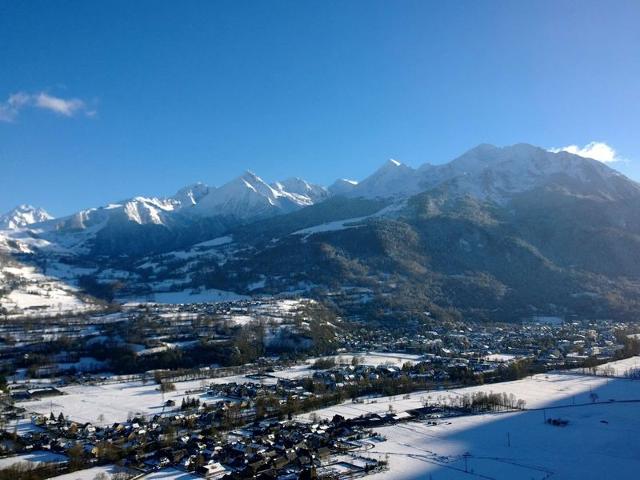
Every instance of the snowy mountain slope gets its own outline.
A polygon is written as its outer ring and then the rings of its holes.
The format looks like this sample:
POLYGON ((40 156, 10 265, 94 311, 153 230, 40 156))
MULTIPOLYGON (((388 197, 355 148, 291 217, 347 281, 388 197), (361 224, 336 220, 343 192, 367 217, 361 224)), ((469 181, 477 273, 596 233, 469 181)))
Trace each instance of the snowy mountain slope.
POLYGON ((350 191, 344 193, 350 196, 369 198, 405 198, 421 191, 421 177, 416 170, 396 160, 390 159, 376 171, 353 187, 350 191))
POLYGON ((173 196, 164 198, 140 196, 96 208, 86 209, 58 219, 33 215, 28 226, 24 220, 18 228, 15 213, 7 217, 7 222, 17 226, 11 230, 6 229, 0 233, 0 249, 17 254, 32 254, 37 253, 61 255, 83 256, 126 253, 136 255, 185 247, 223 233, 225 229, 239 222, 285 213, 310 205, 328 197, 328 192, 322 187, 311 184, 299 178, 292 178, 270 185, 253 173, 247 173, 218 188, 199 183, 182 188, 173 196))
MULTIPOLYGON (((42 210, 27 206, 21 206, 0 218, 0 229, 4 229, 0 245, 14 242, 13 249, 22 253, 35 249, 46 249, 84 254, 91 252, 92 244, 99 235, 103 245, 117 246, 138 236, 159 237, 153 247, 162 250, 162 238, 167 237, 185 247, 192 238, 194 243, 223 234, 225 229, 234 224, 283 214, 325 201, 332 196, 362 197, 368 199, 405 199, 426 190, 443 188, 451 196, 468 196, 503 204, 521 193, 544 187, 554 187, 574 194, 612 200, 638 195, 640 186, 602 163, 565 152, 554 153, 525 143, 501 148, 489 145, 480 145, 448 163, 440 165, 424 165, 415 169, 391 159, 361 182, 340 179, 327 189, 295 177, 269 184, 250 171, 218 188, 199 183, 182 188, 173 197, 161 198, 139 196, 102 207, 86 209, 65 217, 53 219, 42 210), (110 232, 122 238, 116 242, 110 242, 110 232), (212 224, 202 224, 203 220, 215 219, 212 224)), ((168 248, 177 247, 174 241, 168 248)))
POLYGON ((0 216, 0 230, 7 229, 19 229, 35 223, 39 223, 54 218, 47 212, 41 208, 34 207, 30 205, 22 204, 0 216))
POLYGON ((301 178, 296 177, 293 177, 271 184, 277 190, 299 196, 304 204, 313 204, 328 198, 329 194, 328 190, 324 187, 319 185, 309 183, 301 178))
POLYGON ((131 199, 101 207, 83 210, 68 216, 32 224, 25 228, 17 230, 0 232, 0 236, 5 238, 5 243, 10 242, 12 246, 22 253, 34 253, 35 251, 76 255, 90 254, 91 244, 100 232, 111 226, 132 224, 139 225, 154 225, 163 226, 169 222, 169 214, 181 205, 173 199, 164 199, 137 197, 131 199))
POLYGON ((177 192, 172 198, 174 200, 179 203, 179 208, 185 208, 196 204, 211 191, 216 188, 200 182, 184 187, 177 192))
POLYGON ((99 282, 124 281, 129 295, 192 289, 216 289, 244 294, 278 293, 318 287, 375 286, 388 294, 392 285, 423 289, 421 309, 429 307, 428 301, 469 312, 491 309, 507 317, 513 311, 529 313, 529 309, 585 310, 584 304, 604 315, 630 311, 632 298, 640 298, 640 186, 606 165, 568 153, 554 153, 524 143, 510 147, 478 146, 447 164, 413 168, 391 160, 361 182, 340 180, 326 190, 296 177, 269 184, 250 171, 218 188, 196 183, 167 198, 139 197, 16 229, 0 231, 0 250, 57 273, 72 284, 79 275, 94 275, 99 282), (613 287, 617 293, 604 296, 613 287))
POLYGON ((407 198, 420 192, 436 188, 446 188, 451 195, 469 195, 478 199, 504 203, 515 195, 538 188, 553 185, 570 190, 575 194, 596 196, 606 199, 618 199, 637 194, 640 190, 639 185, 603 163, 566 152, 552 152, 527 144, 518 144, 506 147, 500 147, 484 144, 472 149, 448 163, 437 165, 425 164, 415 169, 391 159, 367 178, 351 187, 342 182, 329 189, 330 193, 369 198, 407 198))
POLYGON ((346 179, 338 179, 331 185, 327 189, 330 195, 334 196, 341 195, 347 195, 357 186, 358 182, 354 180, 346 179))
MULTIPOLYGON (((255 218, 289 212, 302 207, 313 204, 313 199, 301 193, 293 193, 285 190, 285 183, 277 183, 272 187, 254 173, 248 171, 239 177, 210 192, 192 209, 190 212, 202 217, 227 216, 242 220, 250 218, 255 218)), ((301 185, 297 183, 296 187, 300 189, 301 185)), ((307 188, 312 189, 308 183, 307 188)))
POLYGON ((430 188, 445 186, 454 194, 471 196, 480 199, 503 203, 515 195, 541 187, 555 185, 578 194, 594 196, 610 200, 622 198, 640 193, 640 185, 600 162, 564 152, 553 153, 541 148, 526 144, 519 144, 501 148, 490 145, 481 145, 467 152, 449 163, 439 166, 419 169, 423 175, 423 186, 430 188))
POLYGON ((8 318, 13 318, 41 316, 51 316, 61 314, 78 313, 98 310, 103 308, 92 299, 80 292, 77 288, 54 277, 43 275, 35 267, 24 265, 4 256, 0 255, 0 311, 8 318))

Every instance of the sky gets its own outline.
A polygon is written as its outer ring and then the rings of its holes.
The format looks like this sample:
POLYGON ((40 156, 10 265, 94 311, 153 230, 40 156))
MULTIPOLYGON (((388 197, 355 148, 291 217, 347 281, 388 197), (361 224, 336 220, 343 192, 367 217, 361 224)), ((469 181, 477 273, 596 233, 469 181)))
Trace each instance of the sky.
POLYGON ((279 0, 261 1, 28 1, 0 0, 0 212, 25 202, 43 207, 58 216, 138 195, 170 195, 183 186, 198 181, 218 186, 249 169, 270 182, 295 175, 326 186, 341 177, 362 179, 391 157, 412 166, 449 161, 480 143, 507 145, 522 142, 595 156, 640 181, 640 4, 637 0, 608 2, 583 0, 497 1, 328 1, 279 0))

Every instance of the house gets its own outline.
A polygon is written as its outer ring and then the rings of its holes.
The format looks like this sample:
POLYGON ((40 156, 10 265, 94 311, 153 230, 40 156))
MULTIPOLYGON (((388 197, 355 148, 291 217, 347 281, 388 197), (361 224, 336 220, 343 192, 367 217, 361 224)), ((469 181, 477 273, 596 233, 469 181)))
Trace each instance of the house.
POLYGON ((208 479, 218 479, 223 477, 232 471, 219 463, 215 462, 213 463, 209 463, 202 466, 198 467, 197 472, 203 475, 208 479))

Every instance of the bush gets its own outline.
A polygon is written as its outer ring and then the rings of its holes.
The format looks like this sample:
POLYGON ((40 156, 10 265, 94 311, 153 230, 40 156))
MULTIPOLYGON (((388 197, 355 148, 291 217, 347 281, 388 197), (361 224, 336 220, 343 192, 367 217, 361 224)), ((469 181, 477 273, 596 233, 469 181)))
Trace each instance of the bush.
POLYGON ((321 358, 316 360, 311 367, 312 369, 321 370, 334 368, 336 365, 335 359, 332 357, 329 357, 325 358, 321 358))

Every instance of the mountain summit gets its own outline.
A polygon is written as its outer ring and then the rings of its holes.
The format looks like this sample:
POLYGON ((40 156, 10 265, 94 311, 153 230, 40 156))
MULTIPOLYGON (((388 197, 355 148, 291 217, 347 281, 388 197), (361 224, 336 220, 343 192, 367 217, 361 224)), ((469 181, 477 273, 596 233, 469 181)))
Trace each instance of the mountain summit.
POLYGON ((41 222, 55 218, 43 209, 26 204, 22 204, 0 216, 0 229, 18 229, 32 224, 41 222))
POLYGON ((285 181, 270 185, 254 173, 247 170, 244 174, 205 195, 192 210, 192 213, 202 217, 214 217, 218 216, 235 218, 241 220, 264 217, 280 213, 286 213, 302 207, 313 204, 315 199, 320 197, 319 187, 313 187, 309 184, 299 179, 285 181), (292 187, 293 191, 289 191, 287 187, 292 187))
POLYGON ((640 307, 640 185, 601 162, 565 152, 554 153, 526 143, 505 147, 479 145, 450 162, 413 168, 391 159, 360 182, 340 180, 327 189, 295 177, 271 183, 249 171, 217 188, 195 183, 166 198, 136 197, 54 220, 36 209, 24 206, 3 217, 4 230, 0 231, 0 253, 68 274, 70 283, 93 270, 101 283, 124 281, 129 296, 170 289, 217 289, 249 295, 292 292, 337 291, 355 287, 372 292, 360 301, 343 304, 343 308, 359 308, 363 318, 394 310, 401 303, 430 313, 441 309, 479 318, 507 320, 537 314, 631 318, 640 307))

